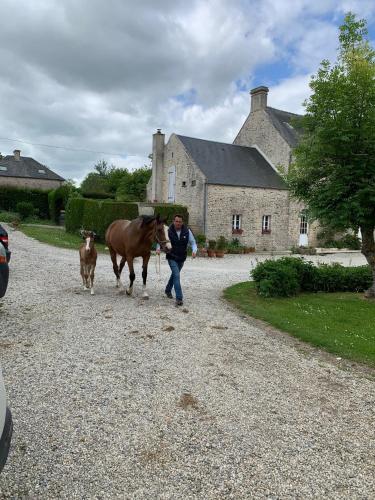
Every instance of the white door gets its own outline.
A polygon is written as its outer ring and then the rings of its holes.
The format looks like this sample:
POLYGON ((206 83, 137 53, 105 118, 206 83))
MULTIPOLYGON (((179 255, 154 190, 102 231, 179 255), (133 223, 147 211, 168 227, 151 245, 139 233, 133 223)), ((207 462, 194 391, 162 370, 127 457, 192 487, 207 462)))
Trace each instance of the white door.
POLYGON ((307 218, 305 215, 301 215, 300 218, 299 240, 299 246, 302 246, 307 247, 308 245, 308 225, 307 218))
POLYGON ((168 202, 170 203, 174 203, 175 201, 175 185, 176 171, 175 167, 171 167, 168 173, 168 202))

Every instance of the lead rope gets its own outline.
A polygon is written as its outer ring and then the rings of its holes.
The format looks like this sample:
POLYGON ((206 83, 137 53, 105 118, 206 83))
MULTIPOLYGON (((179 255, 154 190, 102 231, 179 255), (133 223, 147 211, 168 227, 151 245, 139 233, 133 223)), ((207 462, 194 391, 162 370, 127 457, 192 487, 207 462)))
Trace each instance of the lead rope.
POLYGON ((161 279, 161 268, 160 255, 156 254, 155 257, 156 257, 155 262, 155 267, 156 273, 158 277, 158 281, 162 280, 161 279))

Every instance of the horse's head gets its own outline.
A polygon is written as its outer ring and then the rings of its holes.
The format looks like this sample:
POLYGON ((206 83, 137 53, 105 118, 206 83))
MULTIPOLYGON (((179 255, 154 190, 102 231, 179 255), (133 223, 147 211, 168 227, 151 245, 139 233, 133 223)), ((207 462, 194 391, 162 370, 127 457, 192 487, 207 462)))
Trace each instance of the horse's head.
POLYGON ((80 232, 81 236, 86 242, 86 248, 85 246, 86 251, 91 251, 89 250, 93 247, 95 238, 96 237, 96 233, 92 231, 82 230, 80 232))
POLYGON ((155 239, 160 246, 163 251, 166 252, 170 251, 172 248, 171 241, 170 243, 168 232, 168 227, 166 224, 166 218, 161 218, 159 214, 158 213, 156 217, 155 232, 155 239))

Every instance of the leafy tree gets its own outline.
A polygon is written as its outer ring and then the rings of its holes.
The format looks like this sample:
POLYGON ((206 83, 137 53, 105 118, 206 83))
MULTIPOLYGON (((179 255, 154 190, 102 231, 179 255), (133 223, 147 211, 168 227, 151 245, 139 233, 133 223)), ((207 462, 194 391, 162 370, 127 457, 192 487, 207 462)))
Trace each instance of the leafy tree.
POLYGON ((81 190, 82 194, 91 193, 103 194, 104 195, 110 193, 108 180, 106 176, 103 176, 95 172, 90 172, 81 183, 81 190))
POLYGON ((116 193, 116 198, 123 201, 144 201, 146 197, 146 192, 147 184, 151 176, 151 170, 146 166, 143 167, 127 173, 129 174, 123 177, 119 186, 116 193))
POLYGON ((99 176, 107 178, 110 173, 115 167, 112 165, 110 166, 107 161, 103 160, 99 160, 95 165, 94 168, 99 176))
POLYGON ((333 65, 327 60, 322 61, 317 73, 310 82, 311 96, 304 104, 306 113, 301 122, 304 132, 301 142, 295 150, 295 160, 285 178, 293 195, 306 203, 312 218, 319 219, 322 224, 338 231, 360 228, 362 236, 361 250, 372 270, 374 282, 366 293, 366 297, 375 297, 375 243, 374 239, 375 219, 375 52, 366 39, 367 33, 366 20, 357 20, 353 13, 348 13, 340 30, 338 59, 333 65))

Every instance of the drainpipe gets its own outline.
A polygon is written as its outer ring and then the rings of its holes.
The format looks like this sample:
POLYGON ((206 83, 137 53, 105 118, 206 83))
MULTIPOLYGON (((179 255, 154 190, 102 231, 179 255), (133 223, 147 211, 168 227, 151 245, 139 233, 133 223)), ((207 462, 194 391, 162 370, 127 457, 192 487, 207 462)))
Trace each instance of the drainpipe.
POLYGON ((203 231, 206 236, 207 236, 206 232, 207 228, 207 214, 208 210, 207 203, 207 180, 205 180, 204 187, 204 224, 203 231))

